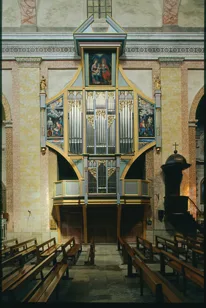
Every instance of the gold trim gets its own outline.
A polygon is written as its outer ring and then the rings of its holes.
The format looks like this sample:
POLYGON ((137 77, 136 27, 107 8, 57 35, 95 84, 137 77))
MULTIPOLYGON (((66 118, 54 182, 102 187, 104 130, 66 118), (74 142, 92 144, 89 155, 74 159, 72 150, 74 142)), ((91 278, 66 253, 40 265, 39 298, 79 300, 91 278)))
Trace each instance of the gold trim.
POLYGON ((135 160, 143 153, 149 149, 155 146, 156 142, 156 141, 152 142, 151 142, 142 148, 137 152, 136 151, 135 156, 132 157, 124 169, 122 174, 120 178, 121 180, 125 180, 124 179, 129 169, 135 160))
POLYGON ((124 72, 124 70, 121 64, 119 64, 119 70, 121 73, 123 77, 130 86, 134 92, 134 94, 136 94, 142 97, 142 98, 155 105, 155 100, 150 97, 146 96, 142 91, 137 88, 137 86, 130 81, 124 72))
MULTIPOLYGON (((52 97, 48 99, 46 99, 46 105, 47 105, 53 101, 54 101, 59 98, 59 97, 64 95, 64 92, 69 90, 72 84, 73 83, 75 82, 82 69, 82 68, 81 64, 80 64, 74 76, 71 80, 62 90, 52 97)), ((82 88, 81 89, 82 91, 82 88)))
POLYGON ((70 156, 66 155, 68 154, 66 153, 58 147, 52 144, 48 141, 47 140, 46 144, 48 147, 53 149, 63 156, 71 165, 73 168, 78 178, 78 180, 82 180, 83 179, 80 173, 80 172, 77 167, 74 163, 70 156))

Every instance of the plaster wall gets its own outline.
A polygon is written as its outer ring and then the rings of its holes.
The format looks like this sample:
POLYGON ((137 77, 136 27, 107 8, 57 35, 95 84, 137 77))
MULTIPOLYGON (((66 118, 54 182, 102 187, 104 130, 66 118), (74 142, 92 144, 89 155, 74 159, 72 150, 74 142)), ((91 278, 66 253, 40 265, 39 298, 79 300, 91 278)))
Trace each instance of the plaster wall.
POLYGON ((162 100, 162 164, 165 164, 166 159, 174 152, 174 148, 173 144, 176 142, 179 146, 178 147, 178 151, 181 155, 182 147, 181 120, 181 72, 180 68, 161 68, 161 78, 162 100))
POLYGON ((2 70, 2 92, 6 98, 10 106, 10 107, 12 111, 12 71, 10 70, 2 70))
POLYGON ((2 140, 1 151, 2 154, 1 159, 1 180, 6 187, 6 133, 5 124, 2 124, 1 131, 1 136, 2 140))
POLYGON ((51 97, 56 95, 71 81, 75 74, 77 70, 73 69, 65 69, 67 70, 60 69, 62 70, 54 69, 55 70, 50 69, 49 71, 48 69, 48 91, 47 89, 48 98, 52 98, 51 97))
POLYGON ((3 0, 2 3, 2 23, 3 27, 20 27, 21 23, 21 21, 20 8, 17 0, 3 0))
POLYGON ((152 70, 130 70, 124 69, 124 71, 126 75, 136 86, 139 90, 140 90, 146 95, 152 98, 152 70))
POLYGON ((195 96, 200 89, 204 86, 204 70, 188 70, 188 104, 189 110, 190 110, 192 103, 195 97, 195 96))
POLYGON ((178 25, 182 27, 204 27, 204 0, 181 0, 180 3, 178 15, 178 25))
POLYGON ((133 1, 129 0, 112 0, 112 17, 123 27, 161 27, 162 25, 163 0, 137 0, 133 1))
POLYGON ((78 27, 83 21, 87 19, 87 1, 83 0, 45 0, 37 0, 37 27, 48 27, 52 28, 63 27, 78 27))

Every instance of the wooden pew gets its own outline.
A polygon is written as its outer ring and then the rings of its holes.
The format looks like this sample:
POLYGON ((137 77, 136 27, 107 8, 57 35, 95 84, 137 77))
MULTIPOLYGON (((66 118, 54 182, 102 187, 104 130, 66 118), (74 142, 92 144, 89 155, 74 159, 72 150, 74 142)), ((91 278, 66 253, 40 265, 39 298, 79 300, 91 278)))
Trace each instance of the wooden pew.
POLYGON ((1 261, 2 267, 9 263, 13 263, 14 261, 19 260, 21 265, 23 263, 24 263, 29 254, 33 254, 36 252, 37 242, 36 238, 33 238, 28 240, 17 244, 12 246, 8 247, 9 251, 9 257, 1 261))
POLYGON ((48 257, 39 263, 19 280, 12 285, 8 290, 9 300, 19 301, 24 302, 47 302, 54 290, 56 289, 57 293, 56 294, 58 300, 58 285, 60 281, 65 274, 68 279, 68 265, 63 262, 63 261, 58 263, 53 261, 57 260, 56 259, 55 252, 48 257), (49 272, 44 276, 43 272, 44 268, 49 266, 52 261, 54 266, 51 267, 49 272), (36 276, 40 274, 41 279, 36 280, 36 276), (21 291, 26 289, 27 293, 23 295, 21 291), (21 298, 19 298, 19 294, 22 294, 21 298))
POLYGON ((154 246, 153 246, 151 242, 138 236, 136 238, 136 248, 138 249, 135 249, 136 254, 145 262, 154 262, 154 255, 160 253, 160 249, 154 246), (143 251, 143 256, 142 254, 143 251))
POLYGON ((85 257, 85 259, 84 264, 87 265, 94 265, 95 251, 95 246, 94 239, 93 237, 90 243, 90 247, 87 250, 85 257))
POLYGON ((186 261, 187 259, 187 251, 186 249, 182 247, 178 247, 177 241, 174 241, 163 237, 157 236, 156 237, 156 247, 158 248, 160 244, 161 246, 161 248, 166 251, 170 251, 171 252, 179 258, 180 254, 181 255, 185 256, 186 261))
POLYGON ((6 291, 15 283, 19 280, 32 269, 35 267, 35 264, 26 264, 21 267, 21 268, 16 270, 5 277, 2 278, 1 284, 2 288, 1 291, 2 293, 6 291))
POLYGON ((69 259, 71 260, 73 264, 75 264, 80 253, 81 253, 82 249, 82 245, 77 243, 75 243, 75 238, 73 237, 66 242, 67 243, 62 244, 62 248, 64 260, 67 261, 69 259))
POLYGON ((36 251, 38 263, 42 261, 42 259, 46 258, 52 254, 55 253, 56 256, 57 254, 58 249, 61 247, 61 244, 57 244, 55 238, 52 238, 38 245, 36 251))
POLYGON ((179 274, 183 276, 183 287, 184 295, 186 292, 186 288, 187 287, 186 283, 188 279, 197 285, 202 288, 204 288, 204 272, 203 272, 196 268, 181 260, 180 260, 172 254, 162 250, 160 254, 160 273, 165 276, 165 265, 167 265, 170 267, 179 275, 179 274))
POLYGON ((200 261, 201 258, 202 262, 204 262, 204 251, 196 249, 192 249, 192 264, 194 267, 198 267, 198 263, 201 263, 197 261, 200 261))
POLYGON ((157 275, 157 273, 153 271, 141 260, 137 257, 136 256, 133 260, 133 265, 137 271, 138 270, 139 270, 140 276, 140 295, 143 295, 144 286, 144 282, 145 282, 155 296, 155 301, 158 303, 165 303, 163 302, 172 303, 182 303, 186 300, 184 298, 177 289, 172 286, 172 284, 161 279, 161 276, 157 275))
POLYGON ((14 239, 6 240, 2 241, 2 247, 1 251, 9 247, 10 246, 12 246, 18 244, 18 239, 16 238, 12 238, 14 239))
MULTIPOLYGON (((204 252, 203 251, 204 249, 204 241, 195 239, 190 237, 184 237, 183 235, 177 234, 174 237, 174 239, 177 243, 178 247, 180 244, 186 251, 186 261, 188 261, 188 259, 192 259, 192 263, 193 262, 194 254, 192 253, 193 249, 204 252)), ((201 252, 200 253, 201 255, 201 252)))
POLYGON ((125 247, 125 245, 126 241, 125 243, 124 239, 119 236, 117 238, 117 248, 119 252, 120 250, 123 260, 123 264, 126 264, 127 262, 127 253, 125 247))

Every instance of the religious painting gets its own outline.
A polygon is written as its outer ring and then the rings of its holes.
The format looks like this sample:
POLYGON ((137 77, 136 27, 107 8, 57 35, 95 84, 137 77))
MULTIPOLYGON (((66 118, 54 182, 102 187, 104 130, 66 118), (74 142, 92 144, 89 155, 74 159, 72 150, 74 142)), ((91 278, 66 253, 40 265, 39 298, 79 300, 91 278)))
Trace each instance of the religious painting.
POLYGON ((61 97, 47 106, 47 139, 62 138, 63 136, 63 98, 61 97))
POLYGON ((90 85, 112 85, 112 54, 106 53, 90 53, 89 56, 89 81, 90 85))
POLYGON ((154 108, 153 104, 150 103, 145 101, 139 97, 138 96, 138 100, 139 118, 139 135, 140 139, 141 137, 145 138, 154 137, 154 131, 155 133, 154 124, 154 108))

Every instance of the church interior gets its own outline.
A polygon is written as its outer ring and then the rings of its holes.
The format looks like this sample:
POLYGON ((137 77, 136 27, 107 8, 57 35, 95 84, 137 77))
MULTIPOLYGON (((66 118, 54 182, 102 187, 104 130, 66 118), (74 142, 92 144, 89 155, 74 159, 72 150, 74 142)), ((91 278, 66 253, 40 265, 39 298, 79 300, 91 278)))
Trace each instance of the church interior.
POLYGON ((82 302, 199 303, 204 302, 204 156, 205 150, 204 133, 206 118, 204 83, 204 0, 2 0, 2 50, 1 163, 1 272, 2 298, 4 302, 82 302))

